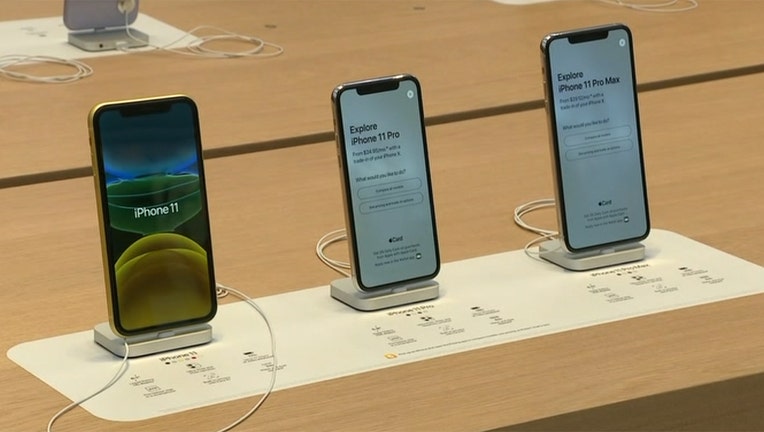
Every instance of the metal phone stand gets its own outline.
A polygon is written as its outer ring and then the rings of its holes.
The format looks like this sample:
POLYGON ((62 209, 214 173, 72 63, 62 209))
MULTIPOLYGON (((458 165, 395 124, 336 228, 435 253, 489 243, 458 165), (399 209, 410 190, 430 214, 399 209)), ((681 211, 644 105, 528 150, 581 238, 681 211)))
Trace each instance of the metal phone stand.
POLYGON ((68 37, 68 42, 72 45, 83 50, 93 52, 113 50, 125 48, 134 48, 147 46, 149 42, 149 36, 145 33, 131 28, 128 35, 127 28, 117 28, 115 29, 96 29, 85 31, 69 32, 68 37))
POLYGON ((644 259, 645 255, 645 247, 640 243, 632 243, 591 251, 575 253, 567 251, 560 241, 556 239, 543 242, 539 247, 539 256, 544 259, 568 270, 583 271, 637 261, 644 259))
POLYGON ((212 326, 206 323, 169 330, 125 337, 115 335, 107 321, 94 326, 94 341, 101 346, 119 357, 125 357, 125 341, 129 347, 129 358, 137 357, 209 343, 212 339, 212 326))
POLYGON ((64 0, 64 24, 70 31, 68 35, 68 42, 72 45, 83 50, 93 52, 132 48, 147 46, 149 41, 148 35, 129 26, 138 18, 138 7, 139 0, 102 0, 96 1, 64 0))
POLYGON ((330 285, 330 293, 333 298, 355 309, 362 311, 373 311, 408 304, 434 299, 439 296, 439 283, 434 280, 429 280, 395 286, 383 290, 363 291, 358 287, 354 278, 349 277, 332 281, 330 285))

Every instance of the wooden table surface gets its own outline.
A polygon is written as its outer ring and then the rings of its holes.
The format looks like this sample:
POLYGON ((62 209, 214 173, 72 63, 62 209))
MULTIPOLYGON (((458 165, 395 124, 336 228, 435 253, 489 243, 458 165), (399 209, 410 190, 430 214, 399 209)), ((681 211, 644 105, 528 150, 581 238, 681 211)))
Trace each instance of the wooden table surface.
MULTIPOLYGON (((758 329, 764 327, 764 294, 610 323, 303 386, 274 393, 257 414, 235 430, 482 430, 505 427, 540 430, 763 430, 760 402, 764 396, 764 349, 758 329)), ((672 230, 762 266, 764 251, 757 240, 764 235, 763 154, 759 143, 764 132, 756 89, 764 87, 764 73, 641 93, 640 102, 653 227, 672 230)), ((313 245, 320 235, 343 224, 334 143, 326 142, 211 159, 206 164, 218 279, 257 297, 328 284, 335 275, 314 258, 313 245)), ((92 178, 81 178, 0 189, 2 212, 0 262, 0 323, 3 351, 21 342, 85 330, 107 319, 92 178)), ((544 113, 540 108, 508 114, 448 123, 428 128, 442 255, 445 262, 521 248, 532 237, 512 224, 511 209, 520 203, 552 195, 544 113)), ((69 400, 4 357, 0 361, 1 405, 0 430, 41 430, 53 413, 69 400)), ((80 408, 64 416, 55 430, 143 431, 172 430, 213 431, 241 415, 254 401, 250 398, 136 423, 115 423, 99 420, 80 408)), ((552 211, 532 216, 535 223, 555 226, 552 211)), ((331 252, 342 257, 342 247, 331 252)))
MULTIPOLYGON (((109 100, 183 92, 197 99, 202 114, 204 141, 210 156, 320 142, 332 139, 329 97, 332 88, 343 81, 401 72, 415 73, 423 83, 426 116, 431 124, 534 109, 542 106, 539 41, 548 32, 618 21, 631 25, 635 37, 638 79, 643 88, 657 88, 764 70, 759 48, 764 42, 759 18, 764 15, 764 2, 741 0, 703 0, 701 7, 684 13, 647 13, 594 1, 557 1, 522 7, 502 5, 491 1, 399 0, 395 1, 295 0, 286 1, 246 0, 178 0, 141 3, 143 12, 178 28, 188 29, 203 23, 246 34, 256 35, 283 46, 286 52, 278 58, 214 60, 182 57, 165 53, 122 55, 87 59, 96 75, 76 83, 52 86, 0 80, 0 109, 3 113, 0 152, 0 188, 89 175, 86 117, 91 106, 109 100)), ((61 0, 10 1, 16 5, 0 11, 2 21, 61 15, 61 0)))

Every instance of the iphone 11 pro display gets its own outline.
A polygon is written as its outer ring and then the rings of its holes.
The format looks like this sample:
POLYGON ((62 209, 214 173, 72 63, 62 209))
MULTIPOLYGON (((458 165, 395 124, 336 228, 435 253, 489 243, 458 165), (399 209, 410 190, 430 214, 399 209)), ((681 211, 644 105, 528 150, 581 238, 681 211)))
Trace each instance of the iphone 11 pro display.
POLYGON ((439 273, 440 264, 427 147, 419 82, 411 75, 398 75, 343 84, 335 89, 332 97, 347 227, 353 275, 359 288, 366 290, 382 289, 399 284, 431 279, 439 273))

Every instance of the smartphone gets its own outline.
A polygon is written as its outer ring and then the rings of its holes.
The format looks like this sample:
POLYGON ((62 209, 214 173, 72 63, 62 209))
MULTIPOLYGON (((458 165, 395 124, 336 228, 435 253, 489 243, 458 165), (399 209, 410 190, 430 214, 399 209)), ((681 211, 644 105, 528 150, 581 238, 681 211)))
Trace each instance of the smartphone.
POLYGON ((543 38, 541 45, 544 85, 560 235, 566 249, 574 252, 608 248, 619 244, 635 242, 646 238, 650 229, 646 182, 636 87, 632 34, 627 26, 620 24, 602 26, 550 34, 543 38))
POLYGON ((119 27, 124 27, 133 23, 137 18, 140 0, 64 0, 63 11, 63 21, 68 30, 89 30, 119 27))
POLYGON ((335 88, 332 94, 335 130, 351 263, 352 276, 360 290, 377 290, 434 278, 440 270, 440 261, 420 84, 414 76, 404 74, 346 83, 335 88))
POLYGON ((155 332, 206 322, 213 318, 217 309, 211 240, 197 106, 188 96, 175 95, 164 97, 104 103, 94 107, 89 114, 90 140, 110 324, 116 334, 126 336, 155 332))

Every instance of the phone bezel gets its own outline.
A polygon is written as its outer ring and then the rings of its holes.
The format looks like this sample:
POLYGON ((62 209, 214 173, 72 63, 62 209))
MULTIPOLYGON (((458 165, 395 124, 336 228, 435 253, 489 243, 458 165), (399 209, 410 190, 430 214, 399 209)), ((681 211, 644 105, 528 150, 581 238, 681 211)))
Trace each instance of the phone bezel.
POLYGON ((583 252, 611 247, 613 246, 641 241, 649 235, 651 225, 649 211, 640 115, 636 82, 636 72, 632 32, 626 25, 619 23, 605 25, 580 29, 551 33, 545 36, 541 42, 541 52, 543 83, 550 149, 558 225, 560 229, 559 236, 567 250, 573 252, 583 252), (612 30, 624 30, 628 36, 629 59, 630 65, 630 82, 633 95, 633 107, 635 119, 637 140, 637 149, 639 156, 642 198, 644 205, 645 232, 637 236, 618 239, 609 242, 594 244, 583 247, 571 246, 565 202, 565 185, 563 185, 561 171, 561 158, 555 106, 554 90, 552 86, 553 78, 551 70, 551 65, 553 61, 549 52, 549 46, 556 41, 571 38, 581 39, 578 43, 585 43, 595 40, 606 38, 612 30), (604 31, 605 37, 600 36, 604 31))
POLYGON ((375 291, 387 289, 400 284, 411 283, 432 279, 439 273, 441 265, 430 167, 428 146, 425 128, 421 86, 417 78, 409 74, 393 75, 343 83, 335 88, 332 93, 332 99, 336 148, 339 162, 345 220, 351 265, 351 274, 360 289, 366 291, 375 291), (354 198, 351 193, 349 169, 348 169, 341 97, 344 92, 351 90, 358 90, 361 95, 393 90, 397 89, 402 81, 411 81, 416 88, 420 130, 425 174, 428 192, 427 196, 433 240, 433 249, 435 253, 435 267, 432 272, 414 278, 402 280, 397 279, 381 285, 369 286, 363 283, 363 275, 360 257, 358 253, 358 241, 355 231, 355 225, 354 198))
POLYGON ((201 138, 198 107, 190 97, 183 95, 166 96, 101 103, 92 108, 88 117, 93 174, 95 186, 104 273, 110 326, 117 335, 128 336, 156 332, 208 322, 217 314, 217 302, 211 232, 201 138), (200 186, 200 198, 205 219, 208 239, 207 256, 207 267, 210 284, 210 311, 202 317, 191 318, 187 320, 167 322, 160 325, 136 329, 127 329, 121 323, 114 265, 116 261, 111 248, 110 216, 108 206, 99 118, 105 112, 116 110, 146 110, 154 112, 178 103, 187 105, 191 108, 200 186))

